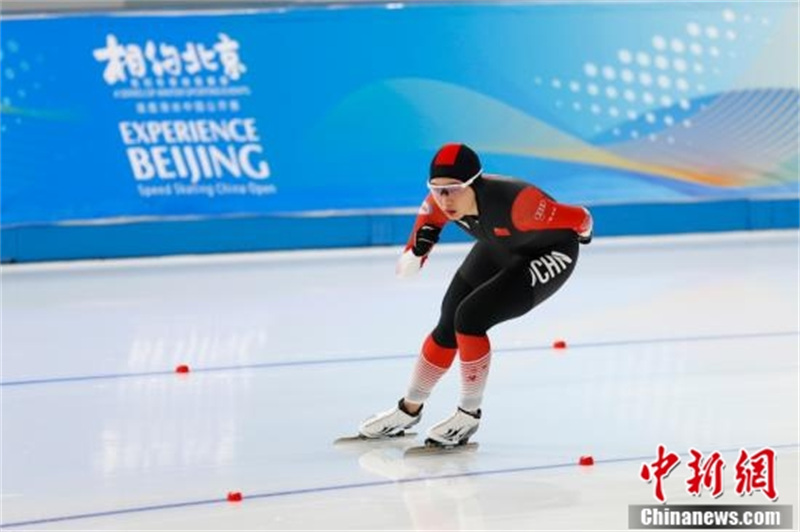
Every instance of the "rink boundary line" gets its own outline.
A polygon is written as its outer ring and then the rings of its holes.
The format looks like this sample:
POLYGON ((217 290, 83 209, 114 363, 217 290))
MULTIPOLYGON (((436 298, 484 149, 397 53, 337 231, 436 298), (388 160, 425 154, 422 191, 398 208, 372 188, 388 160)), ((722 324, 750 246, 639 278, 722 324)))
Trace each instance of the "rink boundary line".
MULTIPOLYGON (((225 265, 240 266, 256 264, 267 264, 330 260, 356 260, 362 258, 387 257, 395 258, 400 255, 403 245, 380 246, 282 251, 265 251, 112 259, 87 259, 9 264, 2 264, 0 271, 5 276, 55 272, 74 272, 106 270, 192 266, 202 267, 225 265)), ((597 237, 590 246, 592 253, 631 247, 656 247, 676 245, 723 244, 739 244, 753 242, 778 242, 790 240, 800 244, 800 232, 796 229, 774 229, 770 230, 757 230, 658 235, 646 235, 597 237)), ((464 255, 475 242, 439 243, 430 258, 464 255)))
MULTIPOLYGON (((416 358, 418 353, 411 354, 395 354, 355 357, 269 362, 223 366, 201 367, 191 367, 190 373, 177 375, 175 369, 152 371, 74 376, 0 381, 0 388, 8 387, 104 380, 172 375, 174 376, 187 377, 194 373, 206 373, 254 369, 344 364, 367 362, 391 361, 416 358)), ((763 338, 774 338, 788 336, 800 336, 800 331, 781 331, 768 333, 751 333, 686 337, 660 338, 621 340, 568 344, 568 349, 580 349, 653 344, 695 342, 763 338)), ((551 351, 555 349, 548 345, 536 345, 534 346, 522 346, 493 349, 493 354, 512 353, 527 351, 551 351)))
MULTIPOLYGON (((242 504, 250 500, 265 499, 374 487, 380 487, 401 484, 408 484, 436 480, 510 474, 525 472, 581 467, 574 460, 566 463, 549 464, 474 471, 469 472, 386 480, 324 486, 260 493, 250 495, 244 494, 242 504)), ((226 497, 127 508, 54 517, 0 524, 0 528, 22 527, 60 522, 157 511, 215 504, 231 504, 226 497)), ((595 466, 602 464, 610 464, 652 460, 653 454, 641 456, 614 458, 595 460, 595 466)), ((800 451, 800 442, 791 444, 767 445, 773 449, 787 449, 794 448, 800 451)), ((714 449, 722 453, 735 453, 748 446, 741 445, 732 448, 722 449, 714 449)), ((677 453, 682 456, 689 453, 677 453)))

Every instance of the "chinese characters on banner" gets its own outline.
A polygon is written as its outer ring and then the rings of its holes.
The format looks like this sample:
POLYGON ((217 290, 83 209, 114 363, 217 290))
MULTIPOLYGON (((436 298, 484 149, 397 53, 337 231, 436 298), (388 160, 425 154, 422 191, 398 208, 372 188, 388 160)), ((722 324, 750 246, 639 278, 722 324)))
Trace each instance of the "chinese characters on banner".
POLYGON ((131 102, 130 115, 118 118, 117 127, 131 170, 131 182, 142 199, 188 197, 213 199, 223 196, 264 196, 276 194, 275 184, 265 182, 271 174, 256 116, 243 115, 240 98, 251 96, 251 90, 243 78, 248 69, 240 56, 241 44, 226 33, 217 33, 215 43, 191 41, 178 44, 153 38, 139 43, 126 43, 113 34, 106 34, 104 47, 92 50, 93 59, 104 65, 102 77, 108 87, 113 87, 112 98, 131 102))
MULTIPOLYGON (((740 452, 734 469, 735 475, 735 492, 740 495, 751 495, 759 490, 771 501, 777 500, 778 494, 775 487, 776 459, 775 450, 765 447, 752 455, 743 448, 740 452)), ((687 465, 691 473, 690 477, 686 480, 686 492, 698 497, 705 488, 714 499, 723 494, 723 470, 727 464, 719 452, 715 451, 704 457, 700 451, 692 448, 690 451, 691 459, 687 465)), ((667 453, 664 445, 658 445, 656 461, 649 463, 643 463, 640 472, 640 478, 649 483, 654 481, 654 497, 660 502, 667 502, 663 490, 663 482, 680 463, 680 457, 672 452, 667 453)))
POLYGON ((130 78, 145 78, 149 72, 158 77, 168 76, 195 75, 201 73, 216 73, 220 71, 231 80, 238 81, 247 70, 246 66, 241 62, 239 55, 239 43, 223 33, 219 33, 218 42, 208 48, 203 43, 187 42, 182 50, 171 44, 161 42, 157 46, 154 41, 148 40, 143 47, 137 44, 121 44, 115 35, 106 35, 106 46, 93 51, 94 58, 102 62, 107 62, 103 75, 106 82, 110 85, 126 81, 130 78))

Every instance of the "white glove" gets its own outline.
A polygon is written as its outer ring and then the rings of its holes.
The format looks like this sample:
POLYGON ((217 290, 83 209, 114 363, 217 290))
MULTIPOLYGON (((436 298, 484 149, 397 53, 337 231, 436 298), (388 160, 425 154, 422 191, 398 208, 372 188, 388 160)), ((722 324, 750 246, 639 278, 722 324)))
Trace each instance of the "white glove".
POLYGON ((417 257, 410 249, 403 252, 399 258, 396 267, 396 275, 401 278, 409 278, 417 274, 420 270, 424 261, 424 257, 417 257))
POLYGON ((582 228, 583 230, 578 232, 579 242, 583 244, 587 244, 591 242, 593 234, 593 219, 590 212, 584 207, 582 207, 587 216, 587 221, 582 228))

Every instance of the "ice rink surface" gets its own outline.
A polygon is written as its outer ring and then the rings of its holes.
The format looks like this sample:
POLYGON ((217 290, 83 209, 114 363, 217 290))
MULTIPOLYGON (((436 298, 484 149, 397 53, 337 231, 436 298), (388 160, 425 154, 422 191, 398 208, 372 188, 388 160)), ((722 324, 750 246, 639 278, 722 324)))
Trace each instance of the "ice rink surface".
MULTIPOLYGON (((436 530, 627 529, 628 504, 655 504, 653 485, 638 478, 643 462, 654 462, 659 443, 681 456, 681 463, 664 482, 668 504, 771 504, 761 491, 741 498, 734 491, 735 460, 741 447, 752 453, 768 446, 777 452, 778 503, 794 505, 793 527, 798 526, 798 235, 797 231, 600 240, 583 249, 575 274, 560 292, 529 314, 490 331, 494 352, 477 452, 411 459, 401 456, 407 441, 333 447, 334 438, 353 433, 362 419, 394 405, 405 389, 420 344, 435 323, 442 296, 467 247, 439 246, 418 278, 404 282, 393 277, 398 248, 12 266, 2 267, 2 527, 11 530, 436 530), (723 452, 725 493, 718 499, 687 494, 689 449, 723 452), (595 466, 577 466, 580 455, 593 455, 595 466), (243 502, 226 502, 228 491, 242 492, 243 502), (556 338, 569 342, 566 351, 550 348, 556 338), (188 376, 173 373, 179 363, 191 366, 188 376)), ((450 370, 426 406, 420 431, 452 413, 458 401, 458 372, 450 370)))

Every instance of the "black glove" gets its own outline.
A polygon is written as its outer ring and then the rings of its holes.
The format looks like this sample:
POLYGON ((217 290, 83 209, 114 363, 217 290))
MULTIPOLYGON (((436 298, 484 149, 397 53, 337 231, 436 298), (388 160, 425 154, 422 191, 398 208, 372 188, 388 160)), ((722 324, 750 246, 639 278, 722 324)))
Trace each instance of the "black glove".
POLYGON ((412 251, 415 256, 421 257, 427 255, 435 244, 438 242, 441 228, 430 224, 425 224, 418 229, 415 236, 415 242, 412 251))

